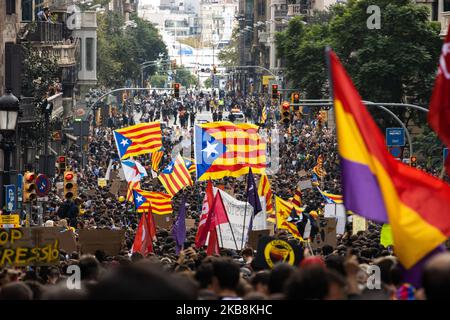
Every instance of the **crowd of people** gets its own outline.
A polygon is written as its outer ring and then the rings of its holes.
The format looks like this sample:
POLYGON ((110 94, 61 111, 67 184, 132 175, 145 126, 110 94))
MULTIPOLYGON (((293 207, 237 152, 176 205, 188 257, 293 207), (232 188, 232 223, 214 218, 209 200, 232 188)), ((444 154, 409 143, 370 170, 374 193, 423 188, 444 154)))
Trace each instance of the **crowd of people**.
MULTIPOLYGON (((89 139, 87 165, 81 167, 81 153, 78 144, 73 144, 67 149, 68 165, 78 175, 79 194, 76 200, 64 200, 60 192, 54 187, 43 215, 44 226, 57 226, 72 230, 76 236, 78 231, 84 229, 120 229, 126 231, 122 249, 116 256, 108 256, 102 250, 91 254, 61 251, 59 265, 47 267, 2 267, 0 277, 0 299, 199 299, 203 300, 274 299, 380 299, 393 300, 450 298, 450 253, 439 254, 424 268, 422 288, 416 288, 402 280, 402 269, 391 248, 380 245, 380 225, 369 222, 367 230, 352 234, 351 222, 347 222, 345 233, 337 236, 337 247, 326 245, 314 250, 295 239, 285 230, 275 230, 274 238, 297 241, 302 248, 304 256, 299 265, 292 266, 287 263, 278 263, 271 269, 261 270, 255 264, 256 248, 245 247, 242 251, 220 248, 220 256, 208 256, 204 247, 196 248, 194 244, 206 186, 206 182, 196 182, 173 197, 173 216, 177 214, 182 195, 187 195, 187 218, 196 219, 196 225, 187 231, 185 248, 176 255, 176 244, 170 229, 158 227, 152 253, 147 256, 131 251, 140 216, 134 209, 133 204, 110 192, 111 184, 104 188, 97 185, 98 178, 105 177, 108 169, 118 172, 120 167, 112 130, 130 124, 130 118, 143 122, 162 120, 164 156, 159 168, 164 168, 171 159, 172 150, 185 139, 193 136, 193 127, 197 115, 205 111, 224 115, 234 108, 239 108, 249 122, 262 124, 261 132, 270 137, 273 130, 277 130, 279 145, 279 157, 271 160, 279 163, 279 169, 269 176, 273 193, 284 199, 292 198, 300 180, 309 179, 319 156, 324 156, 323 168, 326 173, 320 182, 323 189, 333 194, 341 194, 339 161, 335 132, 322 121, 317 121, 316 113, 294 119, 288 126, 280 125, 279 109, 267 98, 255 96, 243 98, 225 95, 216 97, 201 93, 187 95, 178 100, 154 93, 142 98, 125 111, 115 113, 106 126, 93 128, 89 139), (82 287, 78 291, 67 288, 68 267, 76 264, 81 270, 82 287), (371 282, 371 265, 380 268, 380 282, 371 282), (262 106, 268 110, 266 123, 261 123, 262 106)), ((305 213, 313 211, 323 214, 324 198, 315 188, 301 190, 305 213)), ((213 183, 220 184, 238 200, 246 201, 246 179, 224 178, 213 183)), ((141 183, 142 190, 165 191, 160 182, 149 175, 141 183)), ((151 156, 143 155, 137 158, 147 170, 151 168, 151 156)), ((53 182, 63 181, 60 173, 53 182)))

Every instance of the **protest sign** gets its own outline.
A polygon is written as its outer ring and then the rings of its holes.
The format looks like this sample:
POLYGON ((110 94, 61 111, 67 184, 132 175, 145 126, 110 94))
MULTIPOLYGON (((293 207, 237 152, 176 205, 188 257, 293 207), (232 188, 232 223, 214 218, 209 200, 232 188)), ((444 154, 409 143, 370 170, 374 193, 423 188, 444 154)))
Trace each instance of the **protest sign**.
POLYGON ((327 218, 321 217, 318 222, 319 227, 319 231, 311 241, 311 245, 313 249, 320 248, 325 245, 329 245, 334 248, 336 247, 337 243, 336 232, 337 222, 337 218, 327 218))
POLYGON ((59 263, 59 250, 62 249, 67 252, 71 252, 76 250, 75 240, 71 231, 61 232, 63 228, 55 228, 36 227, 32 228, 0 229, 0 266, 8 265, 11 266, 27 266, 31 265, 40 266, 54 265, 59 263))
POLYGON ((360 231, 366 231, 367 229, 367 221, 365 218, 354 214, 352 217, 352 233, 353 235, 358 233, 360 231))
POLYGON ((236 199, 224 191, 220 190, 222 198, 230 223, 220 224, 217 228, 217 233, 219 237, 221 247, 224 248, 242 250, 245 244, 251 219, 252 211, 252 206, 248 203, 243 202, 236 199), (245 213, 246 211, 245 228, 244 227, 244 219, 245 213))
POLYGON ((110 191, 114 196, 118 195, 120 187, 121 181, 119 180, 110 180, 112 181, 110 189, 110 191))
POLYGON ((171 228, 173 224, 173 218, 171 214, 160 215, 154 214, 153 215, 156 226, 167 230, 171 229, 171 228))
POLYGON ((82 254, 90 253, 94 255, 97 250, 104 251, 108 255, 116 255, 120 252, 125 235, 125 230, 117 230, 98 229, 94 230, 79 230, 79 242, 82 254))
POLYGON ((289 264, 293 266, 298 266, 303 258, 303 253, 302 249, 299 244, 295 241, 288 241, 282 240, 267 236, 262 236, 259 240, 257 247, 257 254, 255 258, 254 265, 256 271, 264 269, 272 269, 275 264, 280 262, 284 262, 289 264))
POLYGON ((308 173, 304 170, 302 170, 298 172, 299 177, 303 177, 308 175, 308 173))
POLYGON ((264 230, 253 230, 249 232, 249 236, 247 244, 247 246, 255 250, 257 248, 258 242, 261 237, 270 236, 270 230, 268 229, 264 230))
POLYGON ((298 188, 299 186, 301 190, 308 189, 312 188, 312 185, 311 180, 303 180, 298 183, 298 188))
POLYGON ((344 234, 347 220, 347 217, 344 205, 342 204, 325 204, 324 217, 332 217, 337 219, 337 225, 336 230, 337 234, 344 234))
POLYGON ((107 183, 106 179, 104 178, 98 178, 98 186, 101 187, 101 188, 106 187, 107 183))
POLYGON ((186 218, 185 220, 186 230, 189 230, 195 227, 195 223, 196 223, 195 219, 186 218))
POLYGON ((128 183, 125 181, 121 181, 119 186, 118 195, 121 196, 125 196, 127 195, 128 187, 128 183))

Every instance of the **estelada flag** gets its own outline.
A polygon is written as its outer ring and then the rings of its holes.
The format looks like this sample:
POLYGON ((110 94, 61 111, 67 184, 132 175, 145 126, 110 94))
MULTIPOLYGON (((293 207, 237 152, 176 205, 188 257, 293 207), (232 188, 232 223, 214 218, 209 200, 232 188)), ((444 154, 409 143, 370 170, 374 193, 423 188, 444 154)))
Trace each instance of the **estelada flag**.
POLYGON ((133 156, 150 153, 159 150, 162 146, 162 134, 159 120, 158 122, 142 123, 124 128, 114 130, 114 136, 120 160, 133 156))
POLYGON ((176 158, 170 162, 168 166, 161 172, 158 178, 167 191, 167 193, 173 196, 185 187, 188 186, 192 186, 193 182, 189 172, 186 166, 183 158, 178 154, 176 158))
POLYGON ((155 192, 147 191, 139 189, 133 189, 133 195, 135 207, 137 212, 146 212, 150 209, 154 214, 163 215, 172 213, 173 209, 172 208, 171 196, 167 194, 160 192, 155 192))
POLYGON ((195 132, 194 137, 195 157, 197 180, 200 181, 210 179, 220 179, 226 176, 234 177, 238 177, 249 172, 250 167, 255 174, 261 174, 265 173, 266 163, 266 142, 262 139, 258 133, 258 126, 251 124, 241 124, 237 125, 230 122, 222 121, 196 125, 194 129, 195 132))
POLYGON ((340 157, 341 176, 344 204, 346 209, 366 218, 391 225, 395 252, 404 268, 410 269, 449 238, 450 234, 450 187, 441 180, 396 160, 387 150, 384 136, 362 102, 361 98, 349 77, 333 51, 328 52, 330 62, 338 145, 338 149, 340 157))
MULTIPOLYGON (((442 48, 442 51, 439 63, 439 69, 430 103, 428 117, 428 122, 430 126, 437 134, 444 144, 448 147, 450 147, 450 24, 445 41, 442 48)), ((447 157, 445 164, 447 174, 450 175, 450 157, 447 157)))

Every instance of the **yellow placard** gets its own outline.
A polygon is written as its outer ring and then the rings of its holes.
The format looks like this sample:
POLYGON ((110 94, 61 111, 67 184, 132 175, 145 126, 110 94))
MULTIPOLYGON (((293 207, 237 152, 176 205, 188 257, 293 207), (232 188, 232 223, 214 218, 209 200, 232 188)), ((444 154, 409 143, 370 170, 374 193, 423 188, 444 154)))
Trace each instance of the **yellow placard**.
POLYGON ((107 183, 106 179, 104 178, 98 178, 98 186, 101 187, 106 187, 107 183))
POLYGON ((274 80, 274 77, 272 76, 263 76, 262 79, 262 83, 264 86, 268 86, 270 81, 270 80, 274 80))
POLYGON ((366 231, 367 229, 367 220, 363 217, 357 215, 353 215, 352 218, 353 224, 352 222, 353 226, 352 234, 354 235, 358 233, 360 231, 366 231))
POLYGON ((13 215, 0 215, 0 225, 15 225, 15 227, 18 227, 20 224, 20 220, 19 215, 15 214, 13 215))

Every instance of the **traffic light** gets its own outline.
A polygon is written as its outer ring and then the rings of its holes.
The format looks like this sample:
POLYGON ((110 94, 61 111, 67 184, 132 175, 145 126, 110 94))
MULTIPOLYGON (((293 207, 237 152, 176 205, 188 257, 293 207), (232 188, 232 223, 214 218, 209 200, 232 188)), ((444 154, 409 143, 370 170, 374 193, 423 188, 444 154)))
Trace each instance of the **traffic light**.
POLYGON ((27 171, 24 175, 23 180, 23 202, 29 202, 33 201, 37 198, 36 189, 37 189, 35 181, 36 181, 36 177, 35 173, 27 171))
POLYGON ((77 197, 77 188, 78 190, 77 183, 77 177, 75 173, 71 171, 68 171, 64 172, 64 198, 67 199, 72 199, 77 197))
POLYGON ((272 84, 272 99, 278 99, 278 85, 276 84, 272 84))
POLYGON ((175 98, 179 98, 180 96, 180 84, 178 83, 174 83, 173 86, 174 92, 174 96, 175 98))
POLYGON ((66 170, 67 163, 66 162, 66 157, 64 156, 60 156, 57 158, 58 170, 58 174, 61 174, 65 172, 66 170))
POLYGON ((285 101, 281 106, 281 122, 286 125, 288 125, 290 122, 291 115, 290 114, 290 106, 289 102, 285 101))
POLYGON ((300 94, 298 93, 293 93, 291 97, 291 100, 293 104, 298 104, 293 106, 294 111, 296 112, 300 110, 300 106, 298 105, 300 102, 300 94))
POLYGON ((410 156, 410 166, 413 167, 417 167, 417 158, 416 156, 412 156, 411 158, 410 156))

